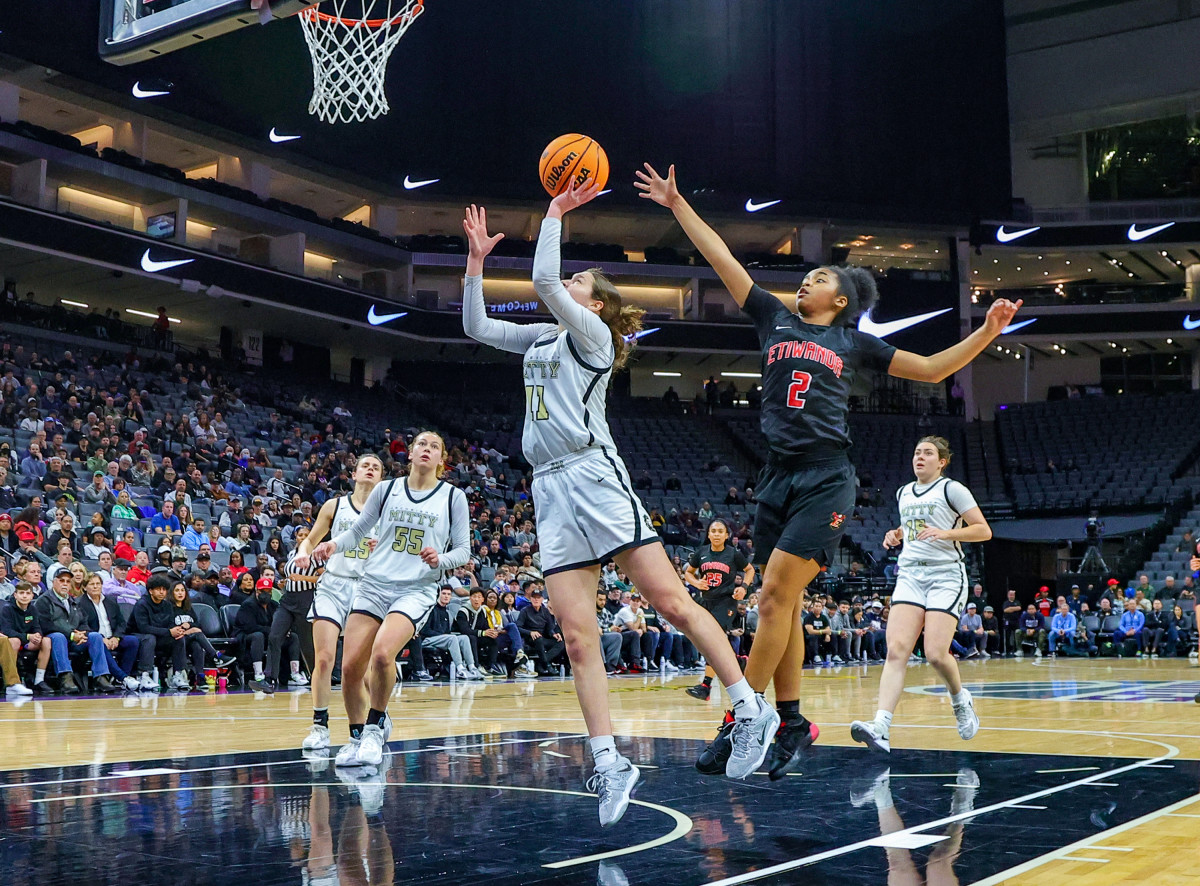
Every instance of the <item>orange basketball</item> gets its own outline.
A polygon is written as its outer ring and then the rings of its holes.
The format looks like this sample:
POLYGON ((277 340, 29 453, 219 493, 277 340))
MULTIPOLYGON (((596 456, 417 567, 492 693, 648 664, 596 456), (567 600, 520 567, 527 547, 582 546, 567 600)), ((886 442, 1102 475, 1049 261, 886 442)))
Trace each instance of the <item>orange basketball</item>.
POLYGON ((606 185, 609 173, 609 164, 606 153, 594 139, 582 134, 572 133, 555 138, 542 152, 539 163, 539 175, 544 188, 552 197, 561 194, 567 187, 569 181, 574 180, 577 188, 583 186, 589 179, 597 182, 602 189, 606 185))

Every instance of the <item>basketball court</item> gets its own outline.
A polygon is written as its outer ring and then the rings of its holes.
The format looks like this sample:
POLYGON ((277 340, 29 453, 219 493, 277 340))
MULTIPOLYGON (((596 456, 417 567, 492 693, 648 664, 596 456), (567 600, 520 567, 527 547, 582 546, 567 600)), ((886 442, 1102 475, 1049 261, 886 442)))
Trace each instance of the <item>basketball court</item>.
MULTIPOLYGON (((1193 728, 1200 673, 1185 660, 1089 662, 995 660, 963 666, 984 726, 974 741, 963 743, 932 668, 914 664, 892 734, 894 753, 883 762, 849 740, 849 722, 872 711, 879 667, 826 668, 806 674, 803 709, 823 730, 800 771, 775 784, 760 772, 741 783, 697 774, 692 764, 720 718, 723 701, 696 702, 681 692, 695 677, 617 677, 611 684, 619 746, 644 769, 644 780, 624 821, 607 832, 595 822, 595 801, 584 787, 591 765, 570 681, 404 684, 394 693, 391 752, 376 775, 339 775, 328 756, 306 758, 298 748, 311 717, 309 692, 129 696, 123 699, 57 699, 0 705, 0 732, 11 749, 1 781, 5 867, 16 882, 117 882, 136 870, 153 870, 156 882, 259 883, 603 883, 1043 883, 1190 882, 1200 855, 1193 840, 1200 814, 1200 742, 1193 728)), ((344 741, 346 727, 334 697, 333 740, 344 741)))

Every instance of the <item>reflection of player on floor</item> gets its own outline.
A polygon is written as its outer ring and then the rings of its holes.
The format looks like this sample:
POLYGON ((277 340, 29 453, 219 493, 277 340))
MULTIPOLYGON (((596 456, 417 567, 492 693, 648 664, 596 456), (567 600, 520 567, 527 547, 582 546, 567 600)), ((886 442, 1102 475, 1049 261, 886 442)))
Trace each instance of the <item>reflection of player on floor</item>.
POLYGON ((616 750, 608 702, 608 688, 593 603, 601 563, 613 558, 662 617, 690 638, 720 676, 734 702, 731 753, 721 772, 742 779, 759 767, 778 723, 778 716, 746 683, 724 631, 684 590, 642 504, 632 491, 633 483, 616 450, 606 418, 607 389, 614 371, 621 369, 640 324, 641 310, 622 306, 620 292, 596 270, 577 273, 567 281, 559 278, 563 214, 593 199, 599 191, 594 183, 579 191, 573 184, 552 201, 541 228, 533 268, 535 291, 558 323, 522 325, 487 318, 483 297, 483 260, 502 235, 488 237, 484 212, 470 206, 463 225, 470 243, 463 307, 464 331, 479 341, 523 356, 526 402, 522 440, 525 457, 534 467, 533 495, 538 507, 539 541, 547 590, 566 642, 576 688, 597 770, 588 785, 598 794, 602 826, 620 821, 639 777, 639 770, 616 750))
MULTIPOLYGON (((325 573, 321 575, 308 617, 312 625, 315 658, 311 683, 314 710, 313 725, 302 746, 304 750, 321 750, 330 747, 328 707, 331 694, 331 678, 339 638, 345 625, 355 587, 362 574, 373 539, 354 550, 333 556, 327 561, 325 573)), ((329 535, 344 532, 353 525, 372 490, 382 477, 383 464, 375 455, 365 455, 358 460, 353 475, 354 487, 350 494, 330 499, 322 505, 311 531, 298 547, 290 565, 298 569, 297 563, 304 563, 306 568, 311 568, 308 562, 315 547, 329 535)), ((343 680, 342 695, 349 722, 353 724, 363 723, 369 705, 365 685, 349 685, 343 680)), ((351 733, 352 745, 362 736, 351 733)))
MULTIPOLYGON (((731 534, 727 523, 722 518, 715 518, 710 522, 706 535, 709 543, 690 555, 684 575, 685 582, 702 593, 702 604, 714 617, 723 630, 729 632, 737 617, 737 601, 745 598, 747 588, 752 585, 755 573, 754 567, 730 541, 731 534), (740 573, 744 578, 743 586, 736 586, 736 577, 740 573)), ((707 700, 710 695, 712 680, 716 675, 711 666, 706 666, 703 682, 686 690, 693 697, 707 700)))
POLYGON ((980 727, 970 693, 962 684, 957 662, 949 650, 967 594, 967 580, 961 543, 983 542, 991 538, 991 529, 967 487, 942 475, 951 458, 948 441, 940 437, 924 437, 916 446, 912 461, 916 481, 901 488, 897 494, 902 525, 885 533, 884 547, 903 547, 898 560, 898 573, 887 630, 888 654, 880 680, 879 707, 873 722, 854 721, 850 729, 853 738, 880 752, 890 752, 890 724, 903 690, 910 655, 923 629, 925 657, 947 685, 961 737, 969 741, 980 727))
MULTIPOLYGON (((874 277, 862 267, 820 266, 806 275, 792 310, 754 282, 717 233, 689 206, 676 185, 673 165, 664 180, 648 163, 635 184, 644 197, 670 209, 686 234, 718 275, 736 303, 754 320, 762 351, 762 428, 771 451, 756 488, 755 551, 768 558, 760 595, 758 628, 745 673, 750 685, 760 693, 773 681, 781 721, 769 770, 770 778, 780 779, 798 764, 801 752, 817 737, 817 728, 798 711, 804 654, 803 601, 806 588, 836 551, 855 501, 855 472, 847 456, 851 443, 846 430, 851 387, 858 374, 872 370, 911 380, 937 383, 966 366, 1006 327, 1022 303, 996 299, 980 328, 960 343, 929 357, 897 349, 855 327, 877 295, 874 277)), ((729 753, 724 725, 715 740, 700 757, 698 768, 729 753)))
POLYGON ((436 603, 439 580, 444 573, 466 563, 470 555, 469 510, 464 492, 441 479, 446 445, 437 433, 426 431, 415 436, 410 452, 409 476, 375 486, 352 527, 315 548, 312 556, 320 562, 341 551, 356 550, 374 528, 380 541, 371 554, 353 597, 346 625, 343 655, 344 685, 367 681, 370 703, 355 760, 358 765, 378 766, 382 759, 387 706, 395 681, 395 659, 401 650, 423 626, 436 603))
MULTIPOLYGON (((896 847, 885 847, 888 863, 888 886, 957 886, 959 881, 954 870, 954 864, 961 851, 965 818, 948 824, 944 832, 945 839, 936 843, 930 852, 923 878, 914 863, 910 850, 896 847)), ((876 804, 881 837, 905 830, 905 825, 896 808, 890 788, 890 770, 884 770, 863 793, 850 792, 853 806, 860 807, 872 801, 876 804)), ((974 810, 974 799, 980 784, 979 776, 973 769, 963 768, 958 771, 951 801, 950 816, 957 816, 974 810)))

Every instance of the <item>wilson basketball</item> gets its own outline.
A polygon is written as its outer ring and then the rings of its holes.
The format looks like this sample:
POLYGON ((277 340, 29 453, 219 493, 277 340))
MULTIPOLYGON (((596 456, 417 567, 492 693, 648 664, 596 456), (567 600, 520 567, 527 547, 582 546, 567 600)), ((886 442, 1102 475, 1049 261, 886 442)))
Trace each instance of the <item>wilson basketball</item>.
POLYGON ((596 181, 602 189, 608 180, 609 164, 605 151, 595 140, 585 135, 573 133, 563 135, 553 140, 542 152, 539 163, 539 177, 546 191, 553 197, 565 191, 569 182, 574 180, 578 189, 590 180, 596 181))

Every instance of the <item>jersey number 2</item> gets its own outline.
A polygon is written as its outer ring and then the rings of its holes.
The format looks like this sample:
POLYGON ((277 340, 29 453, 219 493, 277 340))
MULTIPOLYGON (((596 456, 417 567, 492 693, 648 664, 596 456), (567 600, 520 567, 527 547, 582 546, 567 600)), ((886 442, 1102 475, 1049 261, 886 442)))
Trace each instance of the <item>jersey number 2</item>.
POLYGON ((545 399, 544 386, 540 386, 526 385, 525 389, 527 404, 532 419, 536 421, 542 421, 550 419, 545 404, 545 399))
POLYGON ((806 401, 802 395, 808 392, 812 377, 810 373, 799 371, 792 371, 792 382, 788 388, 787 405, 792 408, 804 409, 806 401))

